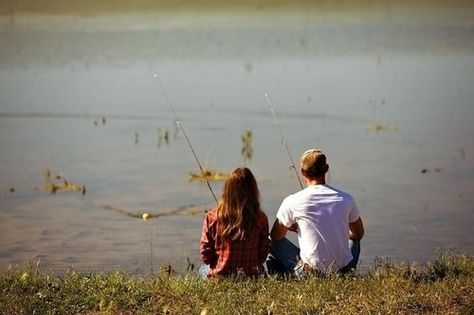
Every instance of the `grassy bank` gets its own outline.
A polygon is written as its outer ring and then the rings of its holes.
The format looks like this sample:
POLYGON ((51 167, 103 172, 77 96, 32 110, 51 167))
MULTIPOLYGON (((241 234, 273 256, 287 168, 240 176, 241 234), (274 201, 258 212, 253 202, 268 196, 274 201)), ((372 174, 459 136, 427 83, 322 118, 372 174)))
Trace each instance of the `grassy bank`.
POLYGON ((396 264, 380 261, 367 273, 349 277, 329 276, 323 279, 317 278, 282 280, 271 278, 253 280, 245 279, 236 279, 220 281, 205 281, 197 279, 195 275, 172 275, 164 272, 151 278, 145 279, 118 272, 106 274, 79 274, 73 271, 62 277, 49 275, 39 271, 36 266, 10 268, 0 275, 0 313, 5 314, 189 314, 373 314, 405 313, 474 314, 474 257, 461 254, 441 254, 438 259, 423 266, 396 264))

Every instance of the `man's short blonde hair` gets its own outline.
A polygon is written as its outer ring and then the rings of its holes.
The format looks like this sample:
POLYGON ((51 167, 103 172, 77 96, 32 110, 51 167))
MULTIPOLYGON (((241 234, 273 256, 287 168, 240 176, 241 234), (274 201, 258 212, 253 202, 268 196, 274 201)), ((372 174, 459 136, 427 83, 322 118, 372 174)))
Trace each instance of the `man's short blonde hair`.
POLYGON ((302 170, 306 172, 310 177, 319 177, 324 176, 328 169, 327 165, 326 156, 321 150, 317 149, 312 149, 305 151, 302 155, 300 159, 300 163, 302 170))

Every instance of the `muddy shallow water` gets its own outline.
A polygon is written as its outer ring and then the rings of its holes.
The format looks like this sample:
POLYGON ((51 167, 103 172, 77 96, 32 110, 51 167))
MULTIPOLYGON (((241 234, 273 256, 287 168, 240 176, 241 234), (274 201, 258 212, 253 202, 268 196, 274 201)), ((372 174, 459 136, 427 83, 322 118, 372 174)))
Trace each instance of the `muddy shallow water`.
MULTIPOLYGON (((217 12, 185 11, 160 13, 78 16, 18 14, 13 21, 4 15, 0 17, 0 232, 0 269, 39 258, 44 269, 61 272, 72 266, 80 271, 121 269, 144 274, 167 262, 179 269, 186 268, 186 258, 198 265, 198 245, 203 211, 215 205, 207 186, 188 179, 188 172, 197 172, 197 165, 181 132, 174 127, 173 116, 153 75, 157 73, 204 166, 224 172, 244 163, 253 170, 258 180, 264 209, 272 222, 281 199, 299 188, 263 94, 268 92, 294 159, 310 146, 324 148, 330 161, 330 183, 352 193, 361 210, 366 227, 361 258, 362 267, 371 267, 375 257, 386 257, 396 261, 424 262, 436 256, 437 249, 458 249, 474 255, 474 243, 472 237, 474 185, 474 89, 474 15, 472 7, 444 9, 422 5, 414 11, 404 7, 333 11, 299 10, 217 12), (86 193, 57 191, 53 194, 42 190, 46 168, 71 182, 87 187, 86 193), (242 154, 242 134, 252 131, 251 158, 242 154), (155 215, 176 211, 176 214, 143 220, 139 216, 145 212, 155 215)), ((219 194, 222 182, 211 182, 214 191, 219 194)))

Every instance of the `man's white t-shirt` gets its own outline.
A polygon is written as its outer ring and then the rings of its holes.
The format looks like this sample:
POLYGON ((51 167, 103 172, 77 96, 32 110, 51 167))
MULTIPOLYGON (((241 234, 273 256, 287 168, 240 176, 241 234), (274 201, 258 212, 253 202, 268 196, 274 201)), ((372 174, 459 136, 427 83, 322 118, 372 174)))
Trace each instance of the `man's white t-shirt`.
POLYGON ((296 222, 298 226, 298 240, 300 248, 300 257, 303 262, 318 270, 325 271, 329 268, 337 270, 347 265, 353 259, 348 245, 349 237, 349 223, 353 223, 360 217, 360 213, 351 195, 326 184, 309 186, 303 190, 291 195, 284 199, 277 213, 278 220, 288 228, 296 222))

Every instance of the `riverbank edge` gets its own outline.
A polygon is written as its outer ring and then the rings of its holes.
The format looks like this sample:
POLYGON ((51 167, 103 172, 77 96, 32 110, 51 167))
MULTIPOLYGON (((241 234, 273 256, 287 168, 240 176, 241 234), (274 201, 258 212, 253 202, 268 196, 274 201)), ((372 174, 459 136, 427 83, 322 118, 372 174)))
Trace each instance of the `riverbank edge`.
POLYGON ((189 314, 343 314, 365 313, 430 314, 436 313, 451 314, 472 314, 474 310, 474 257, 462 253, 442 252, 438 258, 423 265, 392 263, 383 259, 376 259, 375 266, 366 273, 342 277, 337 275, 318 277, 282 279, 271 277, 254 279, 234 278, 221 281, 206 281, 198 279, 196 273, 176 274, 167 266, 163 266, 158 274, 144 278, 121 272, 81 274, 72 270, 64 276, 56 276, 41 272, 36 264, 12 267, 0 274, 0 308, 2 314, 189 314))

